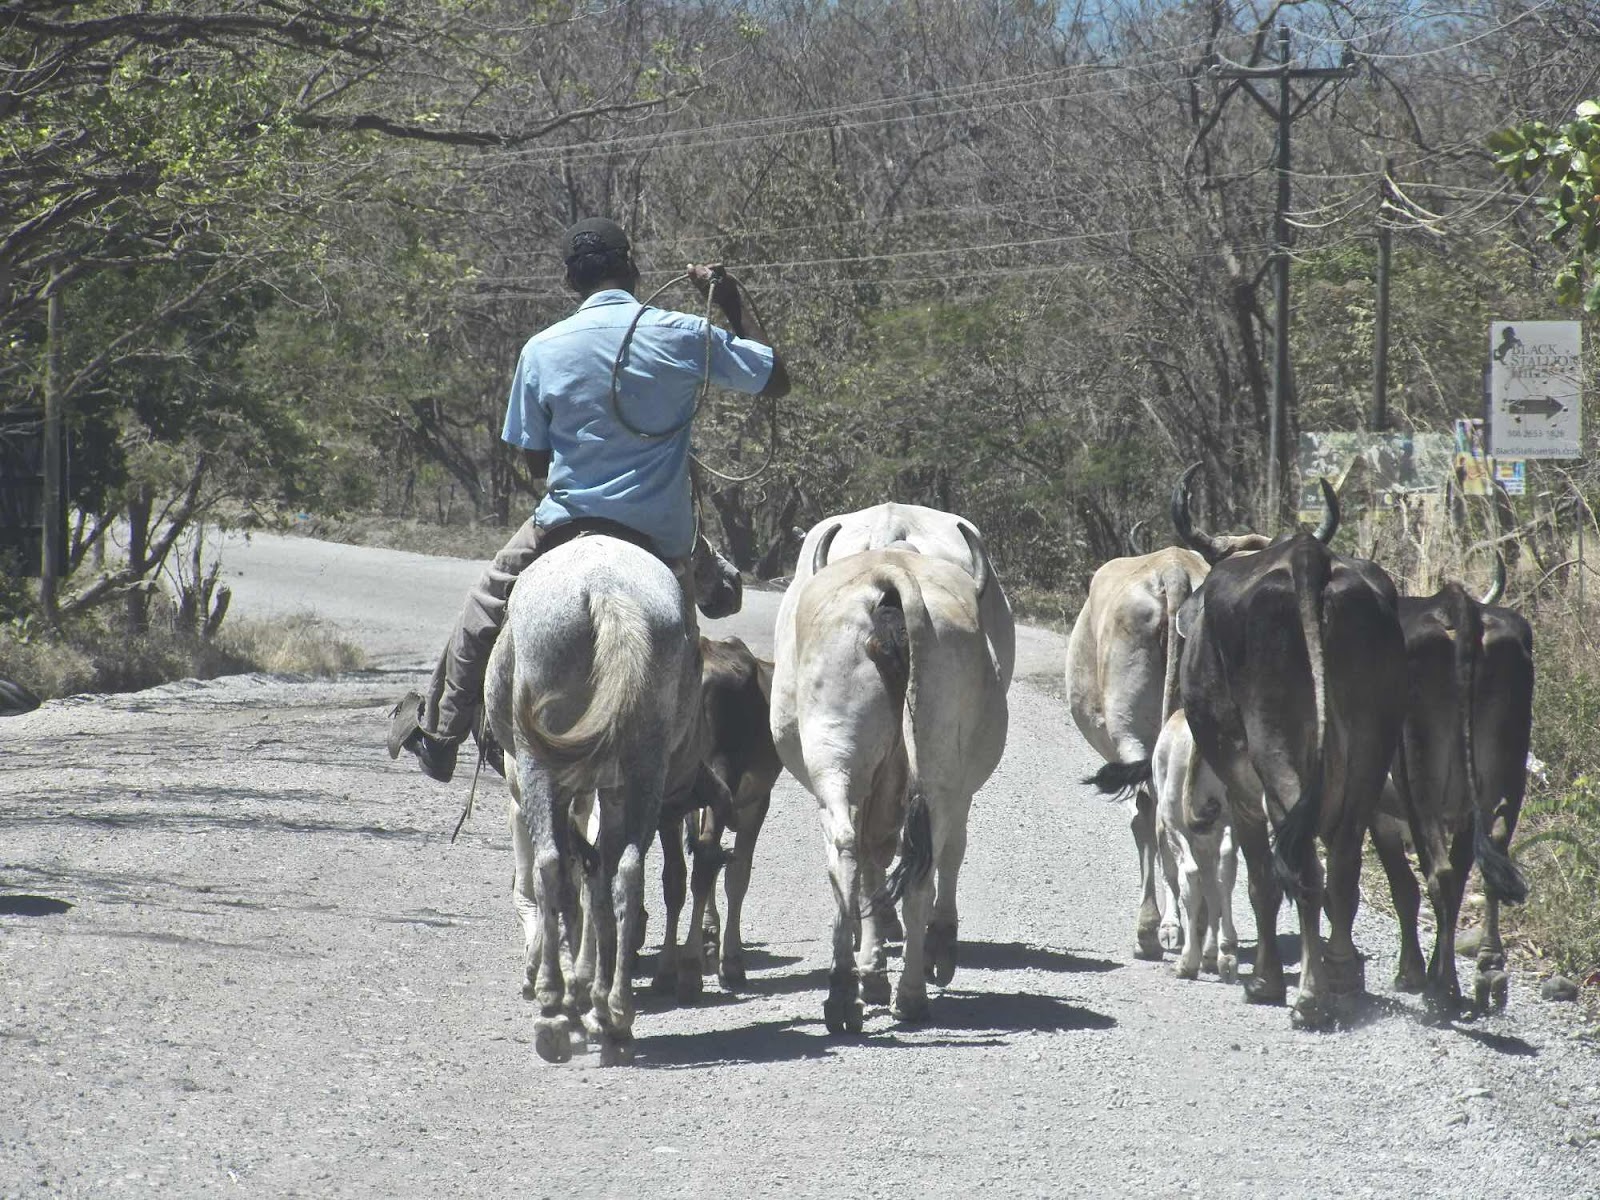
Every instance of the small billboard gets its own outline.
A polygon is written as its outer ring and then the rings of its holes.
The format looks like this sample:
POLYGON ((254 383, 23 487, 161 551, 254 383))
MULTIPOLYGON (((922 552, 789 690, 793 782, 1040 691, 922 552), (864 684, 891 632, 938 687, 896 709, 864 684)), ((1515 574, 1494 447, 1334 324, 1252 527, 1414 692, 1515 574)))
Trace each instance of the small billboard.
POLYGON ((1489 392, 1490 454, 1507 459, 1577 459, 1581 453, 1581 323, 1574 321, 1494 321, 1490 328, 1490 369, 1489 392))

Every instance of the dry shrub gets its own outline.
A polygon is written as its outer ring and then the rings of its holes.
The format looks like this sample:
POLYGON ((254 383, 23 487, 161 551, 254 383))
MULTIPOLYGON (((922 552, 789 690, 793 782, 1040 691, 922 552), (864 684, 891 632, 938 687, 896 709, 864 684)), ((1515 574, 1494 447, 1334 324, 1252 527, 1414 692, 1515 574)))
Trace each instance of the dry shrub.
POLYGON ((219 639, 220 643, 236 656, 252 664, 252 669, 279 674, 331 675, 361 668, 366 660, 360 649, 340 639, 336 633, 309 613, 262 621, 235 621, 225 628, 219 639))

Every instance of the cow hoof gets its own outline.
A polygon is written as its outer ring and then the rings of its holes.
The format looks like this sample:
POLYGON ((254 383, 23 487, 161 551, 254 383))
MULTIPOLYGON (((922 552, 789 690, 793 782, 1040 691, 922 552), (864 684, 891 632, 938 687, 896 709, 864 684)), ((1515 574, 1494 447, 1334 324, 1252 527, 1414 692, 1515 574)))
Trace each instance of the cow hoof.
POLYGON ((742 959, 729 958, 722 961, 718 974, 720 986, 726 991, 735 991, 745 986, 747 981, 746 970, 742 959))
POLYGON ((540 1058, 549 1063, 558 1064, 568 1062, 572 1056, 571 1040, 566 1018, 539 1018, 535 1023, 535 1049, 540 1058))
POLYGON ((888 1006, 891 999, 891 990, 887 971, 874 971, 862 974, 860 983, 862 1000, 867 1006, 888 1006))
POLYGON ((600 1066, 607 1067, 629 1065, 635 1058, 635 1043, 631 1034, 609 1032, 598 1039, 600 1066))
POLYGON ((701 960, 702 974, 711 974, 716 972, 718 968, 718 956, 717 941, 713 938, 707 937, 702 949, 701 960))
POLYGON ((941 987, 947 987, 952 980, 957 966, 959 941, 957 928, 953 925, 931 924, 928 928, 925 941, 925 953, 926 957, 925 978, 941 987))
POLYGON ((1482 974, 1488 974, 1494 971, 1503 971, 1506 965, 1503 953, 1489 949, 1480 953, 1476 962, 1477 971, 1482 974))
POLYGON ((1164 923, 1159 927, 1158 940, 1164 949, 1176 952, 1183 948, 1184 942, 1182 927, 1175 923, 1164 923))
POLYGON ((851 1034, 860 1034, 864 1025, 864 1010, 860 1001, 852 997, 831 997, 824 1003, 824 1017, 826 1026, 830 1034, 838 1035, 851 1034))
POLYGON ((684 964, 677 973, 675 997, 678 1004, 684 1006, 692 1006, 698 1003, 703 993, 703 983, 698 963, 694 964, 684 964))
POLYGON ((1182 980, 1196 980, 1200 972, 1199 965, 1185 960, 1181 960, 1173 964, 1172 970, 1175 977, 1182 980))
POLYGON ((1426 971, 1420 964, 1402 964, 1397 972, 1393 982, 1395 990, 1403 993, 1414 994, 1422 992, 1426 984, 1426 971))
POLYGON ((1136 959, 1146 961, 1160 961, 1164 958, 1165 948, 1157 931, 1152 929, 1138 930, 1136 943, 1132 954, 1136 959))
POLYGON ((897 912, 893 906, 888 906, 878 917, 880 935, 884 940, 895 941, 903 941, 905 936, 904 929, 897 912))
POLYGON ((521 994, 523 999, 530 1001, 537 1001, 539 997, 536 982, 532 979, 525 979, 521 987, 521 994))
POLYGON ((1218 958, 1216 970, 1220 981, 1226 983, 1234 983, 1237 979, 1237 960, 1234 954, 1221 954, 1218 958))
POLYGON ((1326 1010, 1317 996, 1302 993, 1296 1000, 1290 1012, 1291 1027, 1298 1030, 1321 1031, 1330 1028, 1332 1024, 1331 1014, 1326 1010))
POLYGON ((1487 1011, 1494 1013, 1504 1012, 1508 1000, 1509 976, 1505 971, 1497 970, 1488 973, 1488 1000, 1487 1011))
POLYGON ((1262 1005, 1282 1005, 1286 997, 1286 989, 1281 981, 1271 982, 1253 976, 1245 980, 1243 987, 1247 1003, 1262 1005))
POLYGON ((895 1018, 904 1023, 923 1023, 929 1019, 929 1001, 925 993, 909 993, 906 988, 901 988, 895 1000, 892 1011, 895 1018))

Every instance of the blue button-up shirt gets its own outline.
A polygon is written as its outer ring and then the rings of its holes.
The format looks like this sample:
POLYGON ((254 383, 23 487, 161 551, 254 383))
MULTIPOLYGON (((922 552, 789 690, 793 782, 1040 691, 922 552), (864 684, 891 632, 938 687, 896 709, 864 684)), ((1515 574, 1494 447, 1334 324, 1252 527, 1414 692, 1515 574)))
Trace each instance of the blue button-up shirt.
MULTIPOLYGON (((623 336, 641 305, 628 292, 612 288, 590 295, 573 315, 534 335, 522 349, 512 385, 502 437, 515 447, 550 451, 549 491, 534 513, 538 525, 553 526, 577 517, 607 518, 646 534, 665 557, 687 557, 692 550, 694 524, 687 467, 691 432, 687 425, 669 438, 641 438, 618 421, 612 406, 612 371, 623 336)), ((686 423, 693 410, 704 370, 707 322, 700 316, 651 308, 639 319, 618 378, 617 400, 631 425, 646 431, 664 431, 686 423)), ((711 326, 711 381, 747 395, 759 393, 769 381, 774 359, 771 348, 711 326)))

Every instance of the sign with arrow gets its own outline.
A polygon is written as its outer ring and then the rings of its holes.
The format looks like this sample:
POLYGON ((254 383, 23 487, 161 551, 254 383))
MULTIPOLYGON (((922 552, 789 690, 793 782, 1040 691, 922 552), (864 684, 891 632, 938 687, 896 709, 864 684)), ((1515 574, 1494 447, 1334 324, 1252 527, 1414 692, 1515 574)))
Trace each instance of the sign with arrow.
POLYGON ((1490 335, 1490 448, 1493 455, 1507 458, 1558 459, 1578 458, 1581 454, 1581 323, 1574 321, 1491 322, 1490 335))

